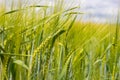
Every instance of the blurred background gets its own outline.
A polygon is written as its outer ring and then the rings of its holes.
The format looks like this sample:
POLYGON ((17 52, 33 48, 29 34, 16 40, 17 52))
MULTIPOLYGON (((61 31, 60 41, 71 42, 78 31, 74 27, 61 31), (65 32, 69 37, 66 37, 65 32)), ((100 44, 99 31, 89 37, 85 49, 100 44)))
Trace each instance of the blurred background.
MULTIPOLYGON (((83 12, 84 14, 78 18, 79 20, 86 21, 101 22, 114 22, 116 19, 116 17, 118 13, 119 9, 119 5, 120 1, 118 0, 103 0, 105 1, 101 0, 64 0, 64 5, 65 5, 64 8, 68 8, 76 6, 80 6, 80 7, 77 11, 83 12)), ((6 8, 8 8, 8 11, 14 1, 14 5, 18 6, 18 4, 16 3, 20 2, 22 2, 20 3, 24 6, 22 7, 34 4, 37 5, 46 5, 53 6, 55 1, 57 0, 0 0, 0 5, 3 6, 1 5, 6 5, 6 8)), ((63 1, 63 0, 59 0, 62 1, 63 1)))

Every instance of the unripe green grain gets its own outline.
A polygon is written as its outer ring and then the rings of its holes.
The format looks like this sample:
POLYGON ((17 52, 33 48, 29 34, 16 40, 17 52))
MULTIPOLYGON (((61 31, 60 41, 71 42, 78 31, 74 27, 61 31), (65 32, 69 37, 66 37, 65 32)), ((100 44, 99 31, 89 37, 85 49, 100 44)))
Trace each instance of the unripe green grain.
POLYGON ((7 71, 8 63, 10 56, 4 56, 3 67, 4 65, 3 69, 4 67, 4 76, 6 77, 3 77, 7 79, 7 71))
MULTIPOLYGON (((33 68, 34 70, 34 66, 36 63, 36 56, 39 55, 40 55, 40 50, 41 50, 46 47, 46 46, 52 37, 50 35, 46 40, 42 42, 38 48, 34 50, 36 51, 33 52, 32 61, 32 63, 30 69, 31 72, 32 70, 33 68)), ((40 60, 40 57, 38 57, 38 60, 40 60)))

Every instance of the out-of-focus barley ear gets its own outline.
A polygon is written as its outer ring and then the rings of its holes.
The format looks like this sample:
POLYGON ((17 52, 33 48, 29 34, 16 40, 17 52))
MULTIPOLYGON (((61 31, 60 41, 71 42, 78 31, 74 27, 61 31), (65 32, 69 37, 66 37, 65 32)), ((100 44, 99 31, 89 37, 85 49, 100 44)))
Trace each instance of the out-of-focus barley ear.
POLYGON ((51 52, 51 45, 48 45, 48 49, 47 56, 46 63, 44 71, 44 77, 47 78, 47 75, 49 71, 48 68, 49 70, 49 63, 51 52))
POLYGON ((118 43, 119 33, 120 25, 119 24, 120 20, 118 19, 120 19, 119 14, 120 16, 119 12, 118 10, 118 12, 117 19, 115 32, 115 36, 114 41, 113 50, 114 52, 112 56, 115 56, 111 58, 115 59, 113 61, 114 64, 113 65, 112 78, 112 80, 113 80, 117 79, 115 77, 117 69, 117 65, 118 53, 117 51, 118 47, 118 43))
POLYGON ((3 64, 4 68, 3 66, 4 70, 3 68, 4 72, 4 76, 6 77, 3 78, 7 79, 8 78, 7 74, 8 75, 7 71, 8 69, 8 64, 10 57, 11 56, 4 56, 3 64))
POLYGON ((71 62, 70 60, 67 66, 66 75, 66 80, 69 80, 69 75, 70 63, 71 62))

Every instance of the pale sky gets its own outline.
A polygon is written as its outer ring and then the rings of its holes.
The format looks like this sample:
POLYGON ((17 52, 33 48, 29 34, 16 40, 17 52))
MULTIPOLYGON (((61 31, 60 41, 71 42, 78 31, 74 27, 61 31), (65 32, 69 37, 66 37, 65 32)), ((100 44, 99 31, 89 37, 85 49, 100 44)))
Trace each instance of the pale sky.
MULTIPOLYGON (((118 6, 120 2, 120 0, 65 0, 65 3, 66 7, 71 7, 80 5, 79 6, 81 7, 79 11, 82 12, 86 13, 84 14, 83 19, 87 20, 88 19, 95 21, 104 21, 109 20, 113 18, 117 15, 118 11, 118 7, 120 6, 118 6)), ((23 3, 27 2, 25 1, 29 1, 29 2, 28 4, 35 2, 38 4, 45 4, 47 2, 46 6, 47 4, 52 5, 54 0, 21 0, 24 1, 23 3)), ((10 2, 7 1, 11 1, 13 0, 6 0, 6 4, 8 5, 6 6, 10 5, 10 2)), ((5 0, 0 0, 0 3, 4 3, 2 2, 5 1, 5 0)), ((15 0, 13 1, 18 1, 19 0, 15 0)))
POLYGON ((117 16, 119 5, 120 1, 118 0, 84 0, 82 4, 82 10, 83 10, 89 14, 87 16, 93 17, 91 18, 95 21, 101 21, 99 20, 105 21, 107 18, 109 20, 115 17, 116 16, 117 16))

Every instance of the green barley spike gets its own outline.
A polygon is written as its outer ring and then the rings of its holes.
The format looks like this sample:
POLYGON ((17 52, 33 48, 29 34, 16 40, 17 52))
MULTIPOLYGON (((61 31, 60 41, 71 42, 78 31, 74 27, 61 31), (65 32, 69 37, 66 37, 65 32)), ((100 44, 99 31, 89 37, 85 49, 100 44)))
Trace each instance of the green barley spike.
MULTIPOLYGON (((35 58, 36 58, 37 55, 40 55, 40 52, 39 51, 43 49, 46 45, 46 43, 47 45, 49 41, 52 37, 51 36, 49 37, 44 41, 43 41, 39 47, 34 51, 32 58, 32 63, 30 68, 31 72, 36 62, 35 58)), ((40 58, 40 57, 39 56, 39 58, 40 58)), ((38 60, 39 60, 39 59, 38 58, 38 60)))
POLYGON ((4 71, 5 77, 7 80, 7 76, 8 72, 7 74, 8 63, 10 56, 4 56, 4 62, 3 60, 4 67, 4 71))

